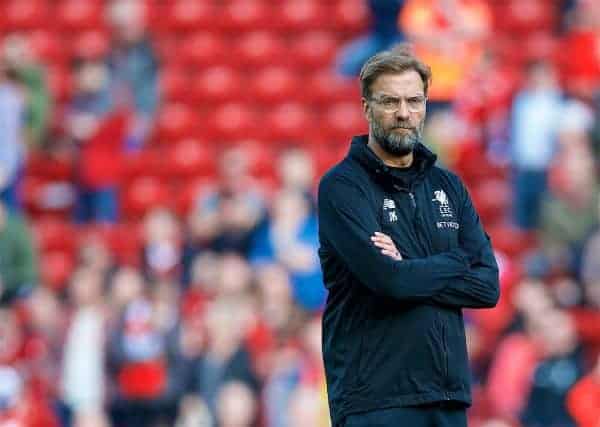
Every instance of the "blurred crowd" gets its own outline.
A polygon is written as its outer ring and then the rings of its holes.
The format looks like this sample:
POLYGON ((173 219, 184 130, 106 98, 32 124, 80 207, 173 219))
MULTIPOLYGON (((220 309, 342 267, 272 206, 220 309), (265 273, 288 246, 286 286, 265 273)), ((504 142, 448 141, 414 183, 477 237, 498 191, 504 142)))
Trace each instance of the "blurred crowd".
POLYGON ((600 419, 600 4, 592 0, 287 0, 275 7, 267 0, 113 0, 1 0, 0 5, 0 393, 0 427, 113 426, 326 427, 329 423, 321 354, 320 314, 327 297, 319 268, 315 186, 321 173, 346 154, 352 134, 366 131, 356 76, 367 57, 400 41, 408 41, 434 71, 424 140, 444 165, 462 175, 494 245, 501 271, 502 298, 496 309, 465 311, 474 393, 470 427, 599 427, 600 419))

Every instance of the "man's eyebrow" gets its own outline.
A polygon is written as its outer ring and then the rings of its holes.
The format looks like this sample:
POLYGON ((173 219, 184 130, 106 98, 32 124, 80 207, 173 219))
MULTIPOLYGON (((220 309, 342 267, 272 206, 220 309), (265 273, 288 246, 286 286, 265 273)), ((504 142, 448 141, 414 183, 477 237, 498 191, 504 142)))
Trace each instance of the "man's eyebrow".
POLYGON ((414 98, 425 97, 425 95, 423 94, 408 95, 404 97, 403 97, 396 95, 382 94, 377 95, 383 98, 398 98, 396 99, 405 98, 414 98))

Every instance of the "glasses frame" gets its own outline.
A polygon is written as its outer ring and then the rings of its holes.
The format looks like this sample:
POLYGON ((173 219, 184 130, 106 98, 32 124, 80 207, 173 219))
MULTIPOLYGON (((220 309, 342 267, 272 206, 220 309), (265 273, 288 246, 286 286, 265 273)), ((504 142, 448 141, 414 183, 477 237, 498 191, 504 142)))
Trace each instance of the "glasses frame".
POLYGON ((426 106, 427 100, 427 96, 419 96, 403 98, 391 96, 384 95, 377 98, 373 97, 369 97, 368 100, 375 103, 381 107, 386 113, 394 113, 400 110, 401 106, 401 102, 405 101, 407 106, 407 110, 412 113, 416 113, 424 110, 426 106), (412 98, 420 98, 418 105, 412 104, 409 100, 412 98), (392 105, 387 105, 386 107, 385 100, 396 100, 392 105))

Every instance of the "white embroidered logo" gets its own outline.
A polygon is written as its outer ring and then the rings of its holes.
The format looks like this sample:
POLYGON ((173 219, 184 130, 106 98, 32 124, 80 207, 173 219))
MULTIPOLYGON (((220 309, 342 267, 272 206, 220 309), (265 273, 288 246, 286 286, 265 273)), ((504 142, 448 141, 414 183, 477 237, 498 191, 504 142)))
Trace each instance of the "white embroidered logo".
POLYGON ((391 222, 395 222, 398 220, 397 215, 394 209, 396 208, 394 200, 385 198, 383 202, 383 211, 387 211, 389 220, 391 222))
POLYGON ((443 217, 453 217, 453 213, 451 208, 449 204, 449 200, 447 194, 442 190, 435 190, 434 193, 434 199, 431 201, 436 201, 440 203, 439 210, 440 208, 440 215, 443 217))
POLYGON ((384 210, 389 209, 395 209, 395 204, 394 200, 389 199, 385 198, 383 204, 383 208, 384 210))

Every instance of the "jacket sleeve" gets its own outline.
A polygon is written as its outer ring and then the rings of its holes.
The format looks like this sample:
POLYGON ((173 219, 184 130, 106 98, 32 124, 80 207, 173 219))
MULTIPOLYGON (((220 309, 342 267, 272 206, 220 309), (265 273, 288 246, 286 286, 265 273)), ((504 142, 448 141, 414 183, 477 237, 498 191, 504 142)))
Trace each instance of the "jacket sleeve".
POLYGON ((460 183, 463 200, 460 218, 459 241, 460 248, 468 254, 469 262, 469 267, 466 273, 459 278, 451 279, 444 289, 433 297, 434 302, 444 305, 461 308, 490 308, 496 305, 500 296, 499 285, 499 271, 489 237, 484 231, 482 224, 465 187, 460 183))
POLYGON ((370 239, 375 231, 381 231, 376 214, 369 205, 367 195, 355 184, 347 179, 339 177, 323 179, 319 187, 318 207, 321 244, 330 247, 359 281, 377 294, 392 297, 399 300, 425 300, 439 292, 450 283, 450 279, 460 277, 466 273, 468 266, 465 255, 460 250, 438 254, 424 258, 397 261, 380 253, 380 249, 376 247, 370 239))

